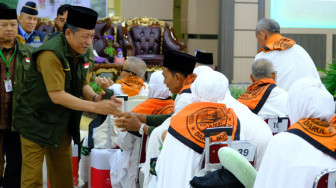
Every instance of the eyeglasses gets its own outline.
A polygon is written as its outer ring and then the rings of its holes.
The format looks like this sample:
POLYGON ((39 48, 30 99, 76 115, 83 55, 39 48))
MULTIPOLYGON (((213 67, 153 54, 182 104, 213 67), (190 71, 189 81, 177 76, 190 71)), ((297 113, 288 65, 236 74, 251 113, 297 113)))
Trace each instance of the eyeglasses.
POLYGON ((124 69, 122 65, 121 69, 121 73, 123 71, 134 74, 134 75, 138 75, 134 73, 134 72, 124 69))

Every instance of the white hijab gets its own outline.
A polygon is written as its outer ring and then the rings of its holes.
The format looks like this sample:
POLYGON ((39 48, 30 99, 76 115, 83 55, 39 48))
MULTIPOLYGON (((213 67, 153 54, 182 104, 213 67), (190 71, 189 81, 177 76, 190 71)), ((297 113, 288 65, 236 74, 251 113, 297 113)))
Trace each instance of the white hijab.
POLYGON ((209 71, 213 71, 213 69, 211 69, 211 68, 207 66, 201 65, 202 66, 198 66, 195 68, 194 69, 193 73, 197 74, 195 75, 200 75, 201 73, 209 71))
POLYGON ((228 81, 226 77, 221 73, 216 71, 207 71, 197 76, 197 77, 194 82, 191 86, 191 90, 193 97, 192 102, 218 102, 224 100, 226 94, 228 89, 228 81))
POLYGON ((162 71, 157 71, 152 73, 150 79, 148 87, 149 92, 148 93, 148 98, 153 98, 166 99, 172 95, 171 93, 164 83, 164 78, 162 74, 162 71))
POLYGON ((318 118, 321 120, 331 121, 330 120, 334 114, 335 110, 335 104, 332 95, 327 91, 325 87, 321 82, 321 81, 312 77, 306 77, 300 79, 293 83, 288 93, 288 100, 287 107, 289 115, 290 120, 292 124, 298 121, 303 118, 318 118))

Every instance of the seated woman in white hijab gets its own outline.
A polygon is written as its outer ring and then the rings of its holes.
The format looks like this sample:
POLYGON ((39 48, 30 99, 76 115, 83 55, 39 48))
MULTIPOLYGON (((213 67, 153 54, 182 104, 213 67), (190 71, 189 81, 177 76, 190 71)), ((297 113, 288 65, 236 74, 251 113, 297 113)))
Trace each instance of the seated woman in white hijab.
POLYGON ((247 107, 231 96, 230 92, 227 92, 225 99, 221 102, 225 104, 229 108, 234 109, 239 119, 241 124, 240 139, 243 140, 248 140, 257 146, 256 151, 256 157, 254 161, 254 167, 258 170, 262 161, 266 149, 269 142, 273 136, 271 131, 268 125, 260 117, 255 114, 247 107))
MULTIPOLYGON (((257 146, 256 157, 254 165, 257 170, 258 170, 269 141, 272 137, 272 133, 268 125, 259 117, 255 114, 250 111, 247 107, 232 97, 228 88, 227 89, 225 99, 220 103, 224 103, 228 108, 232 108, 235 112, 240 120, 241 126, 240 136, 240 140, 248 140, 257 146)), ((200 75, 204 73, 209 71, 213 71, 212 69, 206 66, 199 66, 193 70, 195 74, 200 75)))
POLYGON ((335 125, 329 122, 333 116, 335 111, 335 107, 333 97, 319 80, 311 77, 306 77, 294 82, 289 90, 288 95, 289 100, 287 105, 290 121, 293 123, 287 132, 280 133, 273 137, 269 143, 257 176, 254 187, 258 188, 263 187, 281 188, 286 187, 305 188, 313 186, 314 178, 323 170, 329 168, 336 168, 336 134, 335 125))
MULTIPOLYGON (((239 139, 239 129, 240 131, 239 120, 232 109, 227 109, 225 105, 217 102, 223 100, 227 90, 228 82, 225 76, 221 73, 214 71, 212 72, 206 72, 199 75, 191 86, 192 98, 193 103, 188 105, 170 119, 170 126, 164 142, 163 147, 156 164, 156 168, 157 177, 152 179, 150 183, 150 187, 170 188, 171 187, 189 187, 189 182, 198 171, 201 170, 202 156, 204 148, 204 129, 208 127, 227 126, 233 126, 233 139, 239 139), (227 121, 222 121, 225 116, 227 121)), ((227 139, 226 133, 222 133, 214 138, 212 139, 222 138, 223 141, 227 139)))
MULTIPOLYGON (((173 102, 174 102, 171 98, 171 93, 164 83, 164 78, 161 71, 157 71, 152 73, 149 81, 148 90, 148 99, 134 108, 132 112, 152 115, 153 114, 171 114, 174 110, 173 106, 173 102)), ((124 151, 130 151, 130 155, 126 171, 126 178, 122 181, 124 182, 116 181, 118 185, 119 184, 125 185, 123 187, 131 188, 136 187, 136 183, 140 153, 141 144, 142 140, 142 136, 137 132, 131 131, 133 132, 123 132, 119 133, 118 139, 119 147, 124 151)), ((117 186, 116 184, 111 186, 117 186)), ((117 171, 115 174, 118 175, 117 171)))

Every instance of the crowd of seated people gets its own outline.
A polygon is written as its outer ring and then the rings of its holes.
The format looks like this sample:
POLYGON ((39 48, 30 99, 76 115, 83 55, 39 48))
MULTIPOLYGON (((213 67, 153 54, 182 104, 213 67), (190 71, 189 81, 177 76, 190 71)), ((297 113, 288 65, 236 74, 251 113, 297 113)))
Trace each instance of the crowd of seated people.
MULTIPOLYGON (((83 147, 105 149, 108 138, 106 115, 113 114, 112 123, 114 147, 124 154, 118 161, 128 165, 126 169, 118 163, 111 163, 111 187, 135 188, 140 183, 144 188, 169 187, 190 187, 190 181, 195 176, 206 175, 203 166, 205 147, 204 130, 208 128, 221 127, 231 127, 233 141, 247 141, 255 145, 254 167, 257 171, 254 187, 312 187, 315 178, 323 169, 336 168, 336 152, 335 107, 333 97, 325 88, 308 53, 293 40, 282 36, 279 24, 274 20, 265 17, 256 24, 256 37, 260 48, 251 67, 251 84, 237 100, 232 97, 229 88, 229 82, 224 74, 215 70, 212 53, 197 51, 194 56, 178 51, 164 49, 162 70, 151 73, 148 85, 143 78, 147 68, 143 58, 128 56, 121 67, 119 80, 115 83, 109 78, 96 77, 95 81, 104 90, 97 95, 88 85, 90 79, 89 60, 92 68, 93 51, 91 38, 84 41, 85 46, 80 46, 76 33, 85 32, 92 37, 97 19, 97 13, 91 9, 66 5, 60 7, 55 20, 57 31, 47 37, 35 30, 38 12, 35 2, 27 2, 22 8, 15 28, 5 26, 18 18, 14 10, 0 3, 0 40, 1 54, 6 54, 1 60, 1 79, 5 84, 0 89, 1 95, 6 101, 0 100, 1 114, 1 126, 6 126, 5 130, 9 132, 12 124, 18 131, 12 142, 20 142, 15 147, 7 144, 7 138, 1 141, 1 149, 6 144, 0 160, 5 154, 7 166, 13 165, 11 153, 16 149, 17 160, 20 165, 22 156, 23 172, 20 180, 21 168, 6 170, 3 177, 6 185, 16 173, 12 187, 39 187, 41 183, 40 165, 43 154, 47 156, 51 187, 70 187, 72 177, 67 177, 62 184, 58 184, 60 179, 69 175, 72 167, 69 160, 71 138, 78 144, 80 111, 90 111, 101 115, 89 124, 94 128, 84 140, 83 147), (288 116, 292 124, 286 131, 274 136, 264 120, 271 117, 288 116), (144 96, 145 100, 134 108, 126 111, 121 111, 121 101, 115 98, 120 95, 129 97, 144 96), (41 47, 32 52, 32 48, 25 45, 31 43, 40 43, 41 47), (140 165, 141 150, 142 146, 146 151, 144 163, 140 165), (4 34, 8 29, 16 35, 9 39, 4 34), (11 60, 17 49, 25 48, 27 52, 19 51, 17 57, 11 60), (143 181, 139 182, 139 166, 144 176, 143 181), (32 117, 31 125, 25 125, 26 117, 32 117), (78 15, 87 17, 87 22, 78 20, 78 15), (32 104, 28 97, 32 97, 39 102, 32 104), (64 159, 64 166, 59 168, 58 163, 64 159), (31 158, 31 153, 38 153, 39 157, 31 158), (77 71, 76 67, 77 63, 84 64, 77 71), (16 66, 23 70, 13 70, 14 61, 16 66), (17 81, 13 74, 23 76, 17 81), (47 127, 56 123, 60 125, 52 128, 47 127), (37 160, 38 165, 31 165, 33 160, 37 160), (32 146, 39 147, 38 151, 32 150, 32 146), (31 61, 32 69, 25 62, 31 61), (48 112, 40 112, 39 108, 43 108, 48 112), (69 50, 65 52, 60 50, 64 48, 69 50), (52 72, 50 67, 58 70, 52 72), (30 107, 36 105, 35 111, 30 107), (21 87, 24 94, 21 98, 21 87), (177 94, 173 100, 172 94, 177 94), (49 126, 43 126, 47 121, 49 126), (147 143, 142 142, 147 137, 147 143), (10 65, 6 67, 7 60, 10 65)), ((211 141, 227 141, 229 135, 223 132, 211 137, 211 141)), ((85 169, 80 172, 84 181, 88 179, 89 170, 85 169)), ((83 157, 81 163, 87 163, 87 158, 83 157)), ((235 170, 239 171, 240 165, 235 170)))

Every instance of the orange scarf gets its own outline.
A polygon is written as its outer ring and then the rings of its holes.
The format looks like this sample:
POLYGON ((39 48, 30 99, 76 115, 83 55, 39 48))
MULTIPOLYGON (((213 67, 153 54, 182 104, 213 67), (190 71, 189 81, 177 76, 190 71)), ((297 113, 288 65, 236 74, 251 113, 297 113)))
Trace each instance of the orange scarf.
POLYGON ((173 101, 169 104, 165 106, 155 109, 152 113, 152 115, 168 114, 172 114, 174 111, 174 101, 172 100, 173 101))
POLYGON ((132 112, 137 113, 152 115, 155 114, 159 115, 160 114, 169 114, 173 112, 174 108, 174 102, 172 99, 168 99, 164 100, 165 99, 159 99, 151 98, 149 99, 148 99, 136 106, 132 111, 132 112))
POLYGON ((258 53, 262 51, 267 52, 275 50, 280 51, 282 51, 291 48, 296 42, 294 40, 284 37, 280 34, 274 34, 267 40, 266 45, 267 46, 262 47, 258 52, 258 53))
POLYGON ((124 93, 130 97, 137 95, 138 95, 141 89, 144 85, 144 80, 143 82, 142 78, 136 76, 132 76, 130 77, 124 78, 119 80, 117 83, 117 84, 121 84, 121 88, 124 93))
POLYGON ((303 118, 294 124, 289 128, 287 132, 293 133, 302 138, 324 153, 336 159, 336 125, 328 122, 326 121, 319 120, 318 118, 303 118))
MULTIPOLYGON (((205 146, 205 142, 204 131, 206 128, 221 127, 233 127, 232 139, 239 140, 240 132, 240 128, 239 121, 233 109, 227 109, 225 104, 208 102, 199 102, 197 103, 193 103, 188 105, 177 114, 171 118, 170 126, 168 132, 177 139, 195 151, 201 154, 205 146)), ((214 136, 210 136, 210 141, 225 141, 228 137, 225 131, 214 136)))
POLYGON ((193 73, 191 74, 184 80, 183 84, 182 89, 181 89, 179 94, 182 94, 184 90, 185 91, 189 90, 188 93, 191 93, 190 88, 191 85, 195 80, 197 76, 197 75, 193 73))
POLYGON ((250 86, 247 89, 247 91, 238 97, 238 101, 242 103, 248 107, 253 112, 258 115, 258 113, 266 101, 270 93, 275 86, 276 88, 276 83, 274 80, 266 78, 267 79, 261 79, 255 82, 250 86))

